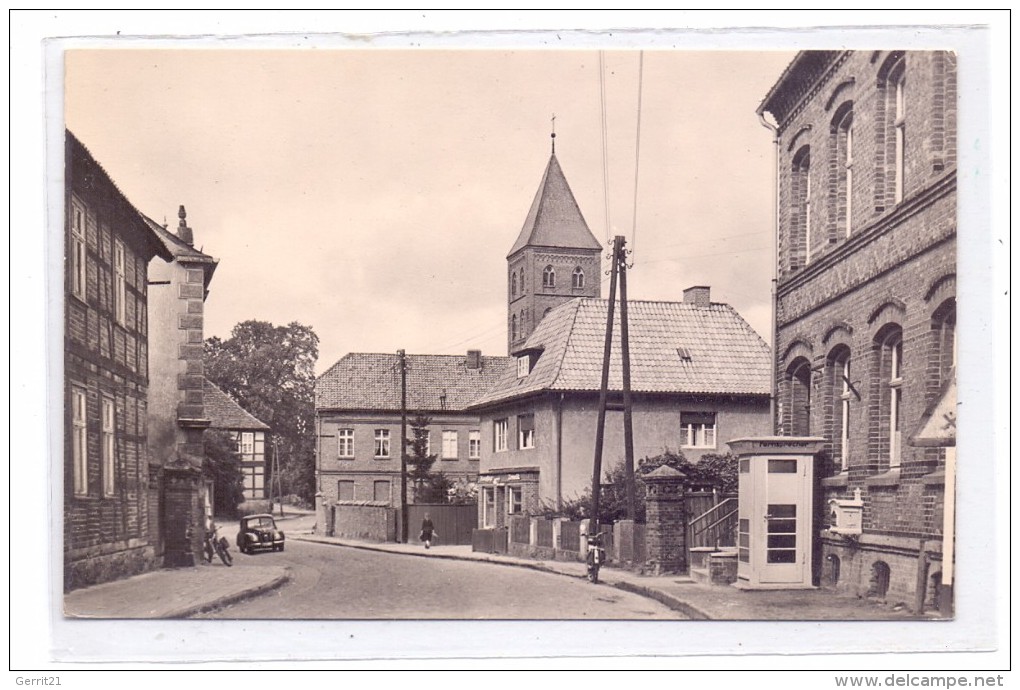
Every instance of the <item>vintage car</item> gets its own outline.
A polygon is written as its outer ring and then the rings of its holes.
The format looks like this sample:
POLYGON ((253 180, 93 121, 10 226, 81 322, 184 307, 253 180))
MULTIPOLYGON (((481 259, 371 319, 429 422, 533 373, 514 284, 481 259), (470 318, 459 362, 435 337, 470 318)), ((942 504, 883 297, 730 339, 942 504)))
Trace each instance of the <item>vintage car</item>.
POLYGON ((243 517, 240 521, 240 528, 237 538, 237 546, 242 553, 251 554, 261 550, 283 551, 285 542, 284 532, 278 529, 272 514, 255 514, 243 517))

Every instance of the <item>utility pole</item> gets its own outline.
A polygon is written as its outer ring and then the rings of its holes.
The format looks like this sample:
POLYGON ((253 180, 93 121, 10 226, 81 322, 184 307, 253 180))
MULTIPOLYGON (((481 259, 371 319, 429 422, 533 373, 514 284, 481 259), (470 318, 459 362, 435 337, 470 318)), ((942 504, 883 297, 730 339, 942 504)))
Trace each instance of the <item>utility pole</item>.
POLYGON ((613 260, 619 263, 621 342, 624 426, 626 495, 627 520, 635 520, 637 515, 635 480, 634 477, 634 454, 630 370, 626 275, 627 271, 626 253, 624 247, 625 239, 619 236, 619 254, 613 260))
POLYGON ((593 466, 592 487, 592 514, 589 535, 595 538, 599 533, 599 516, 601 485, 601 465, 604 437, 607 402, 609 373, 618 271, 618 258, 623 242, 623 236, 615 236, 612 253, 610 289, 604 346, 603 365, 599 401, 593 466))
POLYGON ((401 404, 400 463, 401 527, 400 539, 402 543, 406 543, 408 538, 409 524, 407 498, 406 430, 407 420, 406 397, 406 365, 405 352, 402 348, 398 351, 401 379, 401 404))

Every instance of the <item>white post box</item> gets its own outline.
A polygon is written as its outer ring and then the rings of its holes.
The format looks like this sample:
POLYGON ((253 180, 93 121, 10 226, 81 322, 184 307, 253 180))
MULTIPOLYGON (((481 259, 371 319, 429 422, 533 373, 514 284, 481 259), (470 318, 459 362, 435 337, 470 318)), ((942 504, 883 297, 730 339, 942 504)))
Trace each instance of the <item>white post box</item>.
POLYGON ((738 458, 738 566, 736 586, 751 589, 791 589, 812 587, 814 458, 825 440, 818 437, 783 437, 735 438, 727 443, 738 458))

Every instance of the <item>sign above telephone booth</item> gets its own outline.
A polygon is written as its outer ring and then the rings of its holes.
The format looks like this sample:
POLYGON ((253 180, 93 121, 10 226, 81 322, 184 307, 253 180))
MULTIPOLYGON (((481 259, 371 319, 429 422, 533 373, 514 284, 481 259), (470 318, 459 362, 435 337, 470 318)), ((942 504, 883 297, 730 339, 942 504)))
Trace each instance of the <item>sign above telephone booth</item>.
POLYGON ((770 436, 736 439, 727 443, 738 458, 738 578, 735 586, 751 589, 791 589, 812 587, 814 458, 825 440, 819 437, 770 436))

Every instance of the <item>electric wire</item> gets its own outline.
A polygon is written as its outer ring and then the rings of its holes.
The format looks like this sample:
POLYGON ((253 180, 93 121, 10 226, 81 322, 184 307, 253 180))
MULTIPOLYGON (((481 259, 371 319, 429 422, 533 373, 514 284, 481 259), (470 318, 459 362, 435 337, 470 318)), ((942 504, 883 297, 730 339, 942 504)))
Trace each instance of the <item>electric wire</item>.
POLYGON ((606 112, 605 79, 604 51, 599 51, 599 74, 601 129, 602 162, 605 226, 606 240, 607 244, 611 239, 609 182, 607 117, 606 112))
MULTIPOLYGON (((638 204, 639 173, 642 105, 643 83, 643 51, 639 51, 637 114, 635 156, 633 206, 632 229, 631 233, 630 248, 627 253, 633 257, 636 247, 638 204)), ((633 260, 630 265, 633 266, 633 260)))

